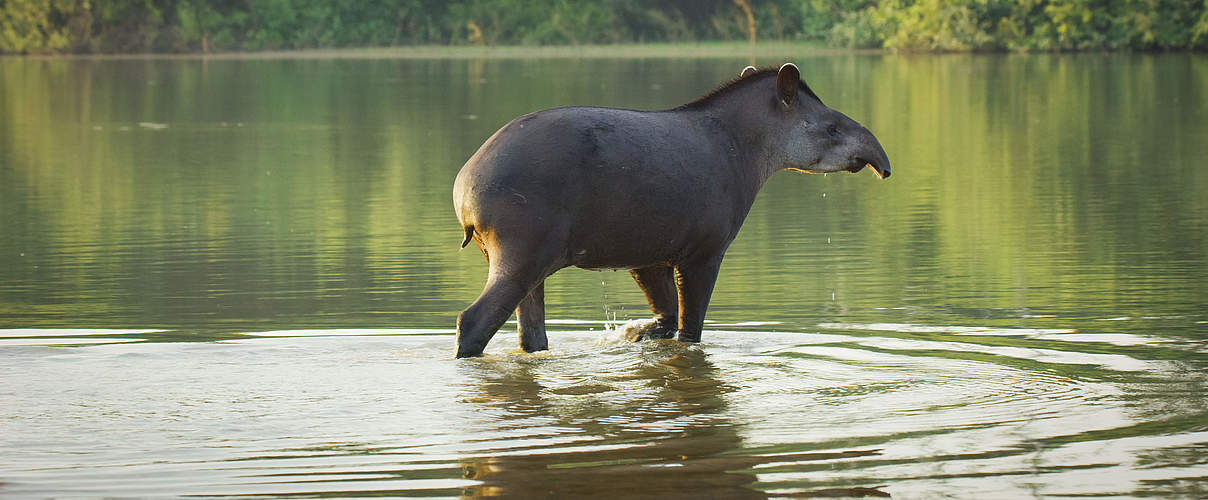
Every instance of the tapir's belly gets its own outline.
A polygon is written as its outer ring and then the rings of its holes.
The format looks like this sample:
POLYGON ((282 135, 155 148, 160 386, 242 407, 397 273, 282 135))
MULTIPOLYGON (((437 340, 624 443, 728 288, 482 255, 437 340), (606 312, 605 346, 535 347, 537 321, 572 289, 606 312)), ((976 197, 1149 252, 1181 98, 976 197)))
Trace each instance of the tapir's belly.
POLYGON ((732 211, 716 200, 711 204, 704 199, 688 200, 651 200, 645 196, 603 209, 596 206, 575 218, 566 242, 569 265, 590 269, 634 269, 660 265, 674 265, 700 250, 715 250, 728 244, 734 233, 732 211))
POLYGON ((663 248, 657 248, 647 242, 641 242, 636 239, 616 240, 611 245, 583 244, 569 246, 569 264, 581 268, 595 270, 611 269, 615 270, 636 269, 660 265, 674 265, 685 252, 670 245, 663 245, 663 248))

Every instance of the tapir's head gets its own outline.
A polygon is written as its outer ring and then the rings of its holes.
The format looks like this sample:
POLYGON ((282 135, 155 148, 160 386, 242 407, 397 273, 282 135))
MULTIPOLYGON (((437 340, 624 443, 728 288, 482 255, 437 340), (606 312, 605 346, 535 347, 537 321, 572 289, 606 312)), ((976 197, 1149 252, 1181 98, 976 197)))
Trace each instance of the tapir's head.
MULTIPOLYGON (((802 82, 798 68, 787 62, 777 72, 773 108, 775 127, 782 133, 771 134, 779 144, 772 144, 777 162, 784 162, 779 168, 815 173, 822 173, 843 171, 858 172, 866 166, 871 167, 880 179, 888 178, 891 172, 889 160, 884 150, 872 133, 860 124, 843 114, 825 106, 815 94, 802 82)), ((742 72, 743 76, 755 70, 749 67, 742 72)))

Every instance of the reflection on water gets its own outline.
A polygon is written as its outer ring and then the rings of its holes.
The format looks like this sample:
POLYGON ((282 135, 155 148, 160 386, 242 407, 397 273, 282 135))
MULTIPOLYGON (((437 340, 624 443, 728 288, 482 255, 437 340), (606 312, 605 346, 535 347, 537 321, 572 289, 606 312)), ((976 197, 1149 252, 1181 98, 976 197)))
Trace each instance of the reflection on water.
POLYGON ((874 129, 898 170, 887 183, 862 175, 776 175, 761 194, 723 267, 701 346, 627 342, 616 323, 648 316, 644 299, 625 273, 562 271, 546 285, 553 352, 520 354, 509 335, 498 335, 484 359, 453 361, 451 332, 456 313, 478 295, 486 272, 479 253, 456 251, 461 237, 449 201, 456 169, 490 133, 515 115, 565 103, 663 109, 687 101, 737 73, 743 59, 343 60, 0 60, 0 455, 0 496, 542 496, 1015 498, 1042 496, 1205 497, 1208 405, 1205 388, 1208 262, 1208 177, 1198 165, 1208 153, 1208 58, 1201 55, 942 56, 827 55, 796 60, 822 99, 874 129))
MULTIPOLYGON (((563 448, 533 450, 512 445, 506 453, 462 460, 465 477, 481 481, 467 496, 554 497, 618 497, 699 498, 703 491, 721 498, 767 498, 766 494, 750 488, 757 478, 750 468, 769 463, 825 462, 879 454, 876 450, 781 454, 766 456, 734 453, 743 448, 737 425, 728 417, 725 395, 738 389, 723 381, 703 349, 670 342, 651 342, 634 349, 620 349, 619 356, 592 373, 573 372, 573 365, 582 365, 581 355, 562 358, 517 356, 506 360, 491 359, 469 366, 467 378, 483 382, 470 397, 461 400, 499 410, 500 428, 512 428, 539 435, 542 428, 567 441, 563 448), (606 437, 611 444, 582 446, 591 437, 606 437)), ((875 489, 865 488, 868 497, 879 494, 875 489)))
MULTIPOLYGON (((1109 365, 1080 364, 1082 342, 1048 344, 1053 353, 1038 358, 1023 349, 968 351, 964 339, 916 345, 877 332, 823 331, 815 333, 722 331, 700 346, 667 341, 628 343, 623 330, 553 332, 559 349, 533 356, 511 348, 492 348, 482 360, 449 360, 447 334, 363 330, 270 332, 213 342, 125 342, 121 333, 97 333, 115 344, 66 347, 27 331, 0 331, 30 340, 24 347, 7 347, 1 372, 6 463, 0 467, 6 492, 18 495, 242 495, 246 494, 350 496, 394 494, 437 496, 573 497, 594 496, 764 498, 770 496, 844 496, 924 498, 975 492, 984 497, 1159 492, 1186 495, 1203 487, 1196 476, 1208 438, 1203 378, 1146 350, 1130 352, 1141 369, 1120 371, 1109 365)), ((1161 348, 1168 358, 1179 354, 1176 348, 1161 348)))

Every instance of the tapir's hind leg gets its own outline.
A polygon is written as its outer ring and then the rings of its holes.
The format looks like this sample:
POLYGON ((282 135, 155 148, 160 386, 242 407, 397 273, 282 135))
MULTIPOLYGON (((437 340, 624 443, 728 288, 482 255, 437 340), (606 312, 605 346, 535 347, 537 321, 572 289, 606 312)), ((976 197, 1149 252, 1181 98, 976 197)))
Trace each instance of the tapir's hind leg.
POLYGON ((645 268, 631 270, 631 274, 646 296, 654 315, 655 322, 629 335, 629 340, 636 341, 646 338, 671 338, 675 336, 678 320, 678 297, 673 268, 669 266, 654 266, 645 268))
POLYGON ((492 337, 507 320, 523 299, 529 292, 524 282, 498 273, 492 264, 492 270, 482 293, 477 300, 459 315, 457 321, 457 358, 480 356, 492 337))
POLYGON ((542 281, 523 298, 516 309, 519 327, 520 347, 527 352, 533 352, 548 349, 548 344, 544 319, 544 282, 542 281))
POLYGON ((535 226, 526 231, 513 227, 513 237, 503 242, 489 236, 478 241, 488 258, 489 272, 485 287, 478 299, 460 314, 457 321, 457 358, 480 356, 492 337, 515 310, 519 315, 522 347, 527 351, 545 349, 547 345, 544 326, 543 280, 562 266, 557 252, 559 239, 564 237, 564 232, 535 226))

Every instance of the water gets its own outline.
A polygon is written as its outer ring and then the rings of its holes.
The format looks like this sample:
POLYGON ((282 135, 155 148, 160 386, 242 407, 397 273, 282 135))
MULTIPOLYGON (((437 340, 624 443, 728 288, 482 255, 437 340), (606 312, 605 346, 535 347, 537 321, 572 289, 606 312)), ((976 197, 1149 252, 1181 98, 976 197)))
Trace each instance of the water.
POLYGON ((552 352, 520 353, 509 323, 480 360, 452 360, 454 317, 480 292, 486 270, 478 251, 456 251, 462 236, 451 208, 451 182, 461 164, 488 135, 513 116, 544 107, 579 104, 655 109, 686 102, 739 72, 746 58, 135 60, 0 59, 0 466, 0 496, 573 496, 720 497, 891 495, 896 498, 1003 498, 1073 496, 1194 498, 1208 495, 1208 300, 1208 174, 1208 57, 1201 55, 936 56, 804 55, 757 59, 760 65, 794 59, 821 99, 873 129, 893 160, 894 177, 775 175, 762 193, 722 267, 702 345, 624 342, 621 323, 648 315, 644 299, 625 273, 564 270, 546 284, 552 352))

